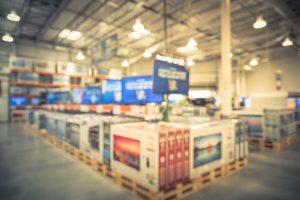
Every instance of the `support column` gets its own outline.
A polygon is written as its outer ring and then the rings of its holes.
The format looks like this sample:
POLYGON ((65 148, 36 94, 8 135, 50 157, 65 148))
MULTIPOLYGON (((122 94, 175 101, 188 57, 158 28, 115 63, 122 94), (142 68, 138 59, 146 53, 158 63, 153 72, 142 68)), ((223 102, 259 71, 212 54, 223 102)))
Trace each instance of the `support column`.
POLYGON ((222 114, 226 115, 230 115, 232 112, 232 84, 231 79, 232 81, 231 74, 232 73, 231 58, 228 56, 231 52, 231 28, 230 19, 231 21, 230 14, 230 0, 221 0, 221 81, 221 86, 222 110, 222 114))

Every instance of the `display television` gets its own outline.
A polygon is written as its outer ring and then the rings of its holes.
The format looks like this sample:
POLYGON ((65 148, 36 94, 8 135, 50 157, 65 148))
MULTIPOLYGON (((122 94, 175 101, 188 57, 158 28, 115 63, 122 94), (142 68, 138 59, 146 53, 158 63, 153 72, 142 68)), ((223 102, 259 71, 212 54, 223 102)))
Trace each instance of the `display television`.
POLYGON ((221 133, 217 133, 212 135, 195 137, 194 140, 194 147, 193 145, 194 151, 194 160, 193 164, 194 168, 210 163, 217 160, 221 159, 222 155, 222 140, 221 133))
POLYGON ((114 135, 114 141, 113 148, 114 146, 113 152, 113 156, 114 160, 119 161, 119 162, 124 164, 139 171, 140 169, 140 141, 122 136, 114 135))

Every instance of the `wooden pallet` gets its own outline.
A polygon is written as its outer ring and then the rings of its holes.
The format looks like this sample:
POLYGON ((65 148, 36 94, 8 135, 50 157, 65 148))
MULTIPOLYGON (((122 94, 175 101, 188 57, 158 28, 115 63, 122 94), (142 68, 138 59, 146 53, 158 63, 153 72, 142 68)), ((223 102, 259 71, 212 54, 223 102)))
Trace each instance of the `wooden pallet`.
POLYGON ((200 189, 205 187, 216 180, 220 178, 231 174, 238 171, 247 166, 248 162, 246 158, 228 164, 217 168, 209 172, 205 173, 198 177, 194 179, 178 184, 172 188, 162 192, 156 192, 152 191, 136 182, 135 180, 123 175, 116 173, 115 181, 120 185, 129 190, 138 196, 144 199, 151 200, 163 200, 180 199, 199 190, 200 189))
POLYGON ((247 166, 248 162, 247 158, 241 159, 228 164, 217 168, 209 172, 205 173, 198 177, 188 181, 178 184, 172 188, 169 188, 168 190, 160 192, 155 192, 140 184, 136 180, 126 176, 113 170, 109 167, 99 162, 92 157, 86 153, 82 152, 69 144, 60 141, 54 137, 48 134, 44 131, 37 131, 38 135, 48 140, 52 144, 68 153, 92 168, 93 169, 111 179, 119 185, 129 190, 140 198, 150 200, 163 200, 180 199, 188 195, 193 193, 206 186, 218 179, 236 172, 247 166))
POLYGON ((297 138, 296 134, 291 134, 293 135, 289 135, 286 139, 279 141, 270 141, 262 139, 254 138, 250 138, 249 140, 249 144, 256 145, 260 146, 261 148, 265 148, 277 150, 282 150, 286 149, 290 146, 294 144, 297 140, 297 138))

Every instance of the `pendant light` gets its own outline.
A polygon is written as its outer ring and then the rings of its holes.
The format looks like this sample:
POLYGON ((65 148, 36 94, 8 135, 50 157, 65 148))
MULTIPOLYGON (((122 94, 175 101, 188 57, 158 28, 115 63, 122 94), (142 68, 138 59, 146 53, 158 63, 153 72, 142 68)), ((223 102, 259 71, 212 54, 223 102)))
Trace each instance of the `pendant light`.
POLYGON ((4 33, 6 34, 2 36, 2 40, 6 42, 13 42, 14 40, 14 38, 8 33, 4 33))
POLYGON ((285 47, 292 46, 293 45, 293 41, 288 37, 286 37, 282 43, 282 46, 285 47))
POLYGON ((82 51, 79 51, 76 56, 76 59, 81 61, 85 59, 85 56, 82 51))
POLYGON ((258 29, 259 29, 263 28, 267 26, 267 22, 264 20, 262 16, 258 16, 254 24, 253 23, 253 28, 258 29))
POLYGON ((127 59, 124 59, 121 64, 123 68, 124 67, 129 67, 130 64, 129 63, 127 59))
POLYGON ((18 16, 16 12, 12 10, 7 16, 7 19, 11 21, 17 22, 20 21, 20 17, 19 14, 18 16))

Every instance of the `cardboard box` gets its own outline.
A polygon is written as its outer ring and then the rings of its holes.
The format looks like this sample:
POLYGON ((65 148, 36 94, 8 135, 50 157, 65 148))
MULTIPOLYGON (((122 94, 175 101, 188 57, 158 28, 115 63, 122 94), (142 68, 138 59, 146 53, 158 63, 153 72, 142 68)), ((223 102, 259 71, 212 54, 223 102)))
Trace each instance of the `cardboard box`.
POLYGON ((190 178, 194 178, 213 170, 226 164, 234 161, 235 138, 235 134, 234 127, 233 123, 227 122, 211 122, 198 125, 191 125, 190 128, 190 178))
POLYGON ((34 60, 36 61, 33 61, 34 70, 38 72, 43 72, 54 73, 56 68, 56 63, 52 61, 38 60, 34 60))
POLYGON ((112 163, 111 165, 113 169, 121 173, 126 172, 125 176, 132 177, 139 177, 135 180, 142 185, 153 190, 154 191, 165 190, 174 186, 179 182, 187 179, 189 166, 186 166, 187 170, 184 170, 184 165, 189 163, 189 153, 185 153, 189 145, 188 138, 185 137, 185 130, 181 125, 181 127, 166 123, 153 124, 153 123, 142 122, 140 123, 131 123, 119 125, 114 125, 111 127, 112 137, 111 155, 113 155, 112 163), (185 139, 188 141, 185 143, 185 139))
POLYGON ((9 60, 9 67, 12 69, 18 69, 23 70, 32 71, 33 67, 32 66, 32 61, 30 59, 18 57, 10 57, 9 60))
POLYGON ((53 76, 53 84, 58 84, 69 85, 70 83, 70 77, 66 75, 57 75, 53 76))
POLYGON ((26 73, 18 73, 17 76, 17 81, 20 82, 25 82, 34 83, 38 83, 39 79, 39 75, 38 74, 26 73))

